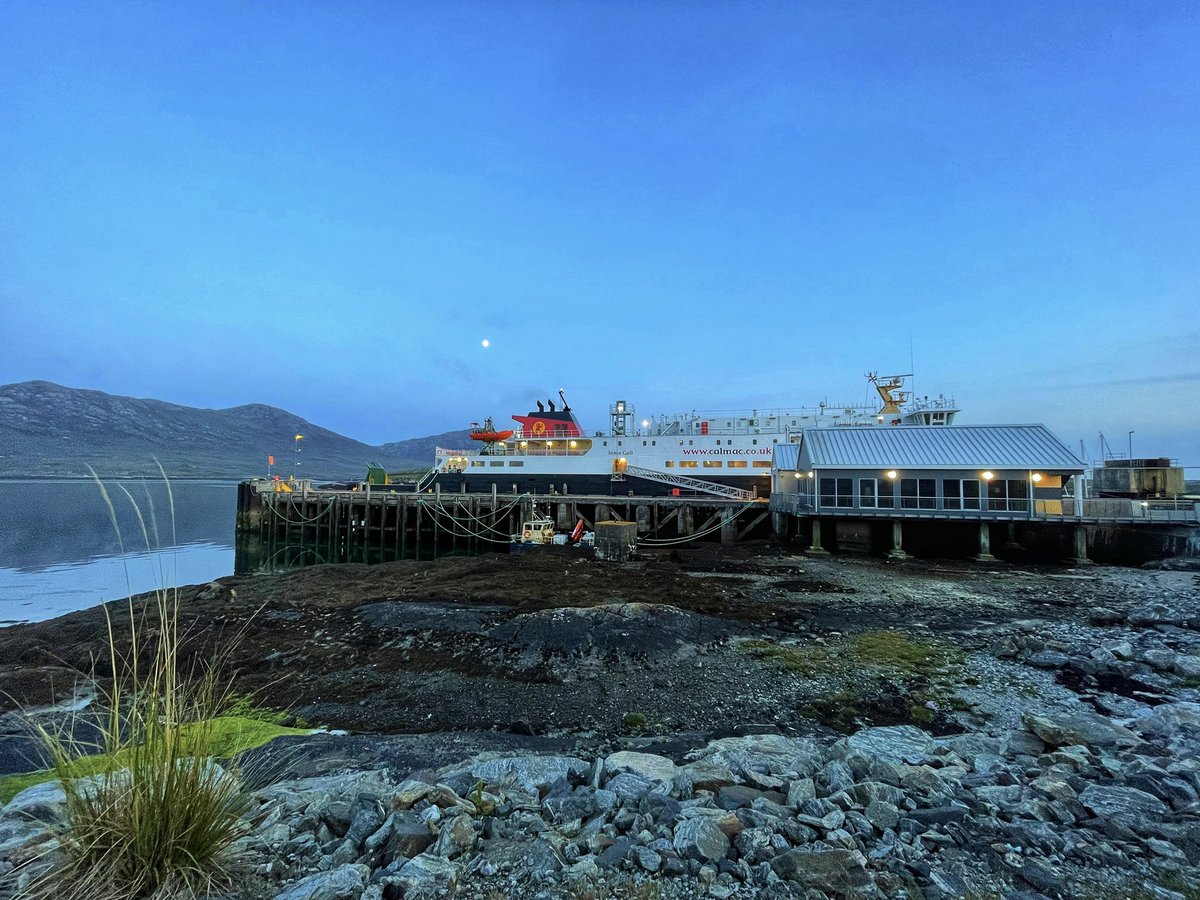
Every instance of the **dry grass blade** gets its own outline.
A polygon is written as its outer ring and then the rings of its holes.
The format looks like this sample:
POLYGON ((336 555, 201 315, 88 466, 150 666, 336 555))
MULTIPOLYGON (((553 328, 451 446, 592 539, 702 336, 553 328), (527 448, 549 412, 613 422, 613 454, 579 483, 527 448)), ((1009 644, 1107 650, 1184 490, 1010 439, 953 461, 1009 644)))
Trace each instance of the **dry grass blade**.
MULTIPOLYGON (((65 862, 50 872, 32 889, 31 897, 59 900, 134 900, 138 898, 199 897, 230 880, 230 845, 242 834, 248 801, 236 763, 216 764, 228 739, 220 718, 230 705, 229 685, 220 679, 218 661, 211 660, 182 674, 178 590, 166 586, 165 582, 141 611, 129 601, 128 635, 121 633, 106 610, 110 686, 99 701, 98 738, 84 745, 74 737, 74 722, 55 730, 39 729, 66 798, 66 824, 60 840, 65 862)), ((141 510, 125 490, 135 509, 148 547, 151 539, 141 510)), ((115 526, 117 517, 107 490, 96 478, 115 526)))

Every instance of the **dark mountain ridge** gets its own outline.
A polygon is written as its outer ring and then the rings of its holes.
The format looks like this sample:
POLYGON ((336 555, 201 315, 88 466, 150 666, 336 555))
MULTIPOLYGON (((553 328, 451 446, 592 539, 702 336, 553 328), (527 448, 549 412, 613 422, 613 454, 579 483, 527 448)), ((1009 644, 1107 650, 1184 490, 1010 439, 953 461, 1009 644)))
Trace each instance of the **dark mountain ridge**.
POLYGON ((266 473, 268 455, 274 454, 276 474, 287 475, 293 473, 295 434, 301 434, 298 474, 319 479, 363 478, 368 462, 377 462, 392 471, 425 468, 432 464, 432 446, 442 440, 456 446, 466 443, 465 431, 374 446, 340 435, 282 409, 257 403, 222 409, 193 408, 158 400, 127 397, 91 390, 70 388, 42 380, 0 386, 0 477, 41 476, 86 477, 88 464, 104 477, 158 475, 156 457, 171 477, 242 478, 266 473))

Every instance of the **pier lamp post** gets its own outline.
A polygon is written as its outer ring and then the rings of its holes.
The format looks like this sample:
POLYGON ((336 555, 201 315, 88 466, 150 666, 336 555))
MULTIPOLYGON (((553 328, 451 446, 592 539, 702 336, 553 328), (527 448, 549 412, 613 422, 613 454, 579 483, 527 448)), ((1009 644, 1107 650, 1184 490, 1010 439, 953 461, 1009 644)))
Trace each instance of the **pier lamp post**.
POLYGON ((294 438, 294 457, 293 480, 294 482, 298 476, 299 461, 300 443, 304 436, 300 434, 296 434, 294 438))

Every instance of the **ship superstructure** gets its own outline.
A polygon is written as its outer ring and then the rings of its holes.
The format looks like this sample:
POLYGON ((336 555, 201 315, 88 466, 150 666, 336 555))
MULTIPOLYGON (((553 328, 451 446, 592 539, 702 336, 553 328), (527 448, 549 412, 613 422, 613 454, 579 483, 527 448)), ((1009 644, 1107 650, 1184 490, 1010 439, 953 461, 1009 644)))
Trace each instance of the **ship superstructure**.
POLYGON ((658 495, 705 483, 739 489, 749 495, 767 496, 774 445, 799 441, 804 429, 850 427, 950 427, 959 411, 951 397, 913 399, 904 387, 907 376, 879 376, 873 373, 868 378, 880 396, 880 405, 855 405, 700 412, 653 416, 638 421, 634 405, 621 399, 610 405, 608 431, 584 432, 560 389, 561 405, 537 403, 538 410, 512 417, 518 425, 510 436, 471 450, 436 449, 435 477, 445 490, 507 492, 658 495))

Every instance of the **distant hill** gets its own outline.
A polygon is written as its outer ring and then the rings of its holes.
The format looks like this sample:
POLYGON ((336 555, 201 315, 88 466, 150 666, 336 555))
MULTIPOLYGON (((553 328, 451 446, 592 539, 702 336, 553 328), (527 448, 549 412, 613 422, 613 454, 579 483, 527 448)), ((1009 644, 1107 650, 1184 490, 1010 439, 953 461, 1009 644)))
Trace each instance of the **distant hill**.
POLYGON ((420 460, 426 470, 432 465, 436 447, 450 449, 470 449, 474 443, 470 439, 468 430, 446 432, 436 435, 386 443, 379 446, 380 451, 396 457, 420 460))
POLYGON ((286 475, 292 472, 294 434, 302 434, 300 475, 320 479, 363 478, 368 462, 378 462, 391 471, 429 468, 433 451, 422 452, 427 441, 430 447, 445 435, 374 447, 329 431, 282 409, 257 403, 219 410, 187 407, 150 399, 138 399, 66 387, 42 380, 0 386, 0 477, 41 476, 86 477, 89 464, 103 477, 157 475, 156 457, 170 476, 237 478, 266 473, 267 454, 276 456, 276 473, 286 475))

